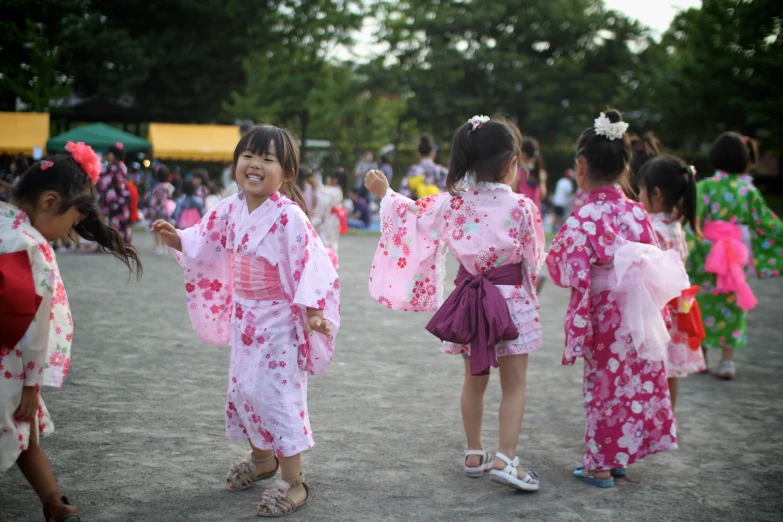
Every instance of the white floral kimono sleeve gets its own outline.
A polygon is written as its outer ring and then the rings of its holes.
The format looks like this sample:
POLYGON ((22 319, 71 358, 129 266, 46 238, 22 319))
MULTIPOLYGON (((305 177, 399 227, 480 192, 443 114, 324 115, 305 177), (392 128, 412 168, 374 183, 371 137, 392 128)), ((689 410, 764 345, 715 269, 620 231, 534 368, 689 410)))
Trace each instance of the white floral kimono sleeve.
POLYGON ((178 231, 182 244, 182 253, 177 255, 177 259, 184 269, 185 285, 189 312, 194 330, 202 341, 209 344, 229 344, 231 332, 231 319, 233 311, 233 272, 231 264, 232 252, 225 247, 229 232, 229 222, 232 205, 236 198, 229 198, 222 201, 196 225, 185 230, 178 231))
POLYGON ((414 201, 390 190, 382 201, 380 212, 382 236, 374 257, 370 275, 369 290, 372 297, 391 309, 409 311, 434 311, 443 303, 443 285, 445 274, 445 255, 448 247, 441 239, 441 207, 450 195, 443 193, 414 201))
POLYGON ((299 366, 313 375, 318 375, 324 372, 328 366, 334 353, 335 339, 340 327, 340 282, 331 260, 316 231, 312 226, 306 216, 298 206, 289 202, 278 222, 281 226, 274 233, 280 234, 281 250, 278 264, 281 276, 285 282, 292 301, 294 316, 303 324, 307 319, 307 308, 323 310, 324 318, 330 322, 333 336, 330 343, 323 334, 315 333, 311 336, 304 336, 299 348, 299 366))

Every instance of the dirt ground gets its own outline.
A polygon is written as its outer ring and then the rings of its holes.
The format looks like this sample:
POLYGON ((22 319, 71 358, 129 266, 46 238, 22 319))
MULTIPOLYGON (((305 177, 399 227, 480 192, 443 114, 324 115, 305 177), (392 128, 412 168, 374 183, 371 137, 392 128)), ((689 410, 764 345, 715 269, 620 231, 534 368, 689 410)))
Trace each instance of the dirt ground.
MULTIPOLYGON (((367 292, 368 272, 377 237, 348 237, 341 242, 342 323, 336 355, 326 374, 309 380, 310 412, 317 445, 303 456, 304 471, 313 491, 307 508, 287 518, 293 521, 543 521, 620 520, 649 521, 781 520, 783 505, 783 378, 783 327, 780 310, 783 280, 753 282, 760 304, 749 317, 750 347, 737 355, 738 377, 729 383, 703 373, 683 380, 678 411, 680 450, 645 458, 611 489, 601 490, 581 483, 570 475, 583 453, 584 416, 581 400, 581 363, 569 368, 560 365, 567 293, 549 284, 541 296, 546 345, 530 359, 526 413, 518 451, 524 465, 539 471, 542 490, 534 494, 517 493, 484 479, 467 479, 462 473, 463 434, 459 405, 463 368, 461 358, 439 354, 438 343, 422 328, 430 316, 392 312, 372 301, 367 292)), ((71 372, 64 388, 44 390, 57 430, 43 442, 65 494, 81 509, 84 521, 256 521, 255 508, 264 484, 236 494, 225 489, 224 480, 229 463, 246 455, 247 444, 224 439, 224 410, 229 348, 204 345, 194 336, 187 314, 181 270, 171 257, 153 257, 148 233, 136 237, 146 268, 141 282, 131 281, 109 256, 66 254, 58 257, 73 311, 75 332, 71 372)), ((16 468, 0 476, 0 521, 41 521, 39 502, 16 468)), ((497 449, 500 388, 495 375, 487 393, 484 438, 487 448, 497 449)), ((710 367, 714 368, 719 354, 711 353, 710 367)))

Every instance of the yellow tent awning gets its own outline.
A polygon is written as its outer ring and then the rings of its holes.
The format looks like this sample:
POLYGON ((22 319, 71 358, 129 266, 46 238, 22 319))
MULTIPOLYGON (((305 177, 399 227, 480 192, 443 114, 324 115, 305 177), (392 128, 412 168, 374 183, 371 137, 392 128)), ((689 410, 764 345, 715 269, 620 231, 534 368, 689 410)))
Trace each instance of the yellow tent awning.
POLYGON ((150 123, 148 140, 152 143, 154 157, 158 159, 196 161, 229 162, 233 160, 233 154, 240 137, 238 127, 231 125, 202 125, 180 124, 150 123))
POLYGON ((13 154, 21 154, 32 158, 34 148, 40 148, 42 154, 45 150, 46 144, 49 137, 50 125, 50 115, 46 113, 0 112, 0 153, 13 154))

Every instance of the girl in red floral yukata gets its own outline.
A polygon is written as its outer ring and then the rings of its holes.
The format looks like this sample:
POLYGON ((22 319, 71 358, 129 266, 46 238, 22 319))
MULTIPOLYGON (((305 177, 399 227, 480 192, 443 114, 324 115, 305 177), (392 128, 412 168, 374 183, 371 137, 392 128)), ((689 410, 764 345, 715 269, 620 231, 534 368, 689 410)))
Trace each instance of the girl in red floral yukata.
POLYGON ((616 110, 608 110, 595 120, 595 125, 582 133, 577 142, 577 183, 588 196, 586 204, 572 213, 553 241, 546 262, 554 283, 572 290, 565 323, 566 339, 563 364, 572 365, 578 356, 584 358, 583 394, 587 420, 585 439, 586 451, 581 465, 573 472, 576 477, 598 487, 611 487, 614 483, 613 477, 626 474, 626 466, 650 454, 677 448, 677 439, 665 365, 666 351, 669 341, 665 305, 690 286, 677 251, 658 249, 655 230, 642 204, 627 199, 618 183, 626 183, 631 152, 625 124, 616 110))
POLYGON ((392 309, 408 311, 438 311, 426 328, 443 341, 443 352, 465 356, 465 377, 462 394, 462 416, 467 439, 464 468, 467 476, 477 478, 489 470, 491 480, 522 490, 534 491, 540 488, 536 471, 522 469, 516 452, 525 406, 528 354, 542 347, 541 326, 537 311, 536 276, 544 257, 544 233, 538 208, 530 199, 512 190, 521 149, 521 135, 515 125, 499 119, 476 116, 455 131, 445 192, 414 201, 390 190, 386 177, 375 169, 365 177, 365 186, 381 199, 382 236, 371 268, 370 291, 373 298, 392 309), (499 367, 503 395, 500 406, 500 445, 495 458, 484 448, 481 437, 484 395, 489 379, 489 366, 499 367), (456 289, 444 303, 445 256, 449 247, 460 264, 456 289))
POLYGON ((207 344, 231 344, 225 435, 230 439, 249 439, 251 450, 249 458, 231 466, 227 478, 227 488, 236 491, 251 487, 257 481, 273 478, 282 467, 282 478, 265 491, 256 512, 259 516, 274 517, 290 514, 307 503, 309 488, 301 472, 300 454, 315 445, 307 407, 307 375, 318 375, 326 370, 334 351, 334 339, 339 327, 339 279, 328 254, 307 217, 307 206, 294 181, 299 169, 299 149, 293 136, 285 130, 267 125, 253 128, 241 138, 234 152, 234 170, 241 192, 223 200, 194 227, 178 231, 164 219, 154 223, 152 230, 161 234, 165 243, 180 253, 177 258, 185 270, 185 284, 191 320, 196 333, 207 344))
POLYGON ((73 324, 66 294, 49 241, 63 238, 73 231, 83 238, 95 242, 140 275, 142 266, 134 249, 125 243, 117 230, 105 225, 101 217, 94 187, 100 171, 100 160, 88 145, 70 142, 65 147, 72 155, 59 155, 37 163, 23 176, 16 187, 12 203, 0 203, 0 472, 7 470, 16 462, 43 504, 46 522, 79 521, 78 510, 62 496, 47 457, 38 439, 51 433, 54 427, 40 393, 41 385, 61 387, 70 367, 70 350, 73 334, 73 324))

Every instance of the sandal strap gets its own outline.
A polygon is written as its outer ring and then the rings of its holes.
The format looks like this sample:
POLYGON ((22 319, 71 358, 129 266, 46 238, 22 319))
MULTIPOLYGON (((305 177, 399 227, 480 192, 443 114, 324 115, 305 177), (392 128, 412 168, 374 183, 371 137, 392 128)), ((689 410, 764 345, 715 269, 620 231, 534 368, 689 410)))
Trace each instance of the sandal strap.
POLYGON ((516 470, 519 465, 519 457, 515 456, 513 460, 509 459, 504 453, 497 452, 495 456, 507 464, 503 471, 507 473, 512 473, 516 478, 516 470), (507 471, 509 467, 512 468, 513 472, 507 471))
POLYGON ((295 478, 290 480, 283 478, 284 481, 289 484, 289 487, 293 487, 300 484, 304 485, 307 489, 307 485, 305 477, 301 473, 299 476, 295 478))
POLYGON ((251 454, 254 461, 257 464, 265 462, 273 458, 277 459, 277 457, 274 452, 273 452, 268 455, 264 457, 258 457, 251 449, 251 454))
POLYGON ((464 454, 466 457, 475 455, 476 456, 483 456, 481 457, 487 456, 488 452, 484 449, 482 450, 473 450, 467 449, 469 450, 465 450, 464 454))

